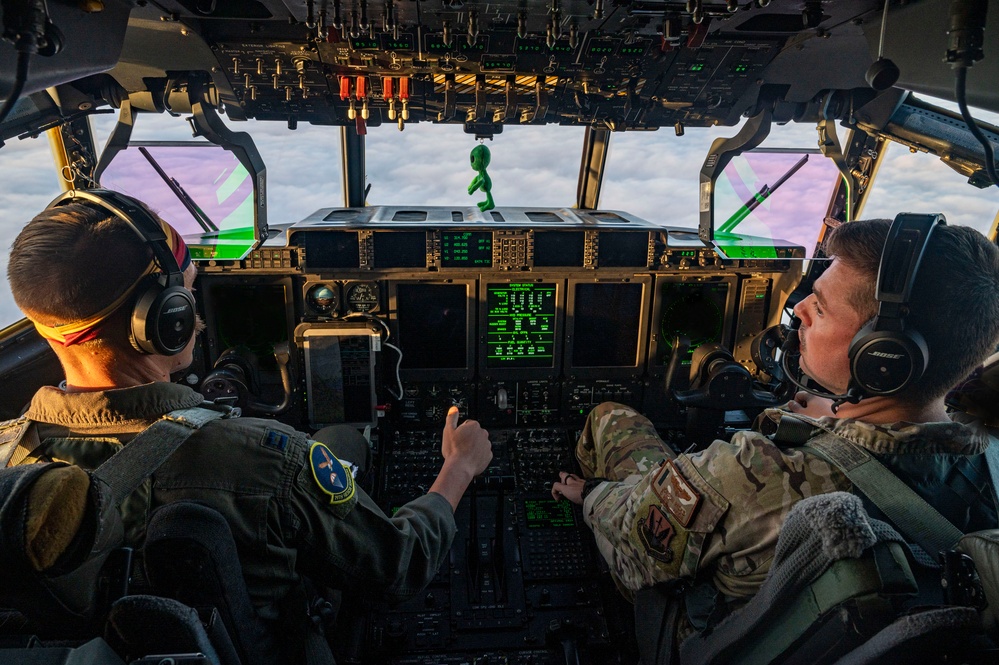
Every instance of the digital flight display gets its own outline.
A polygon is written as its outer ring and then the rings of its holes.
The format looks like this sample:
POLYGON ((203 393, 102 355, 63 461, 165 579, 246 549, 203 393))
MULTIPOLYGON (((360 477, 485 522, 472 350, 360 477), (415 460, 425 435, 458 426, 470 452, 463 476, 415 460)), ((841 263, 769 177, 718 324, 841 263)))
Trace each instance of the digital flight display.
POLYGON ((683 364, 689 364, 695 349, 703 343, 722 343, 726 305, 729 289, 728 283, 682 282, 668 282, 662 285, 660 293, 662 308, 659 324, 661 339, 659 359, 660 364, 666 364, 671 357, 675 338, 679 336, 687 336, 691 342, 683 364))
POLYGON ((357 232, 309 232, 298 235, 299 242, 305 251, 307 265, 312 270, 325 270, 341 268, 357 268, 359 264, 359 241, 357 232))
POLYGON ((396 286, 397 316, 400 347, 403 351, 401 367, 405 369, 454 369, 466 367, 468 355, 467 350, 467 286, 463 284, 402 284, 396 286))
POLYGON ((584 263, 585 233, 581 231, 562 232, 550 231, 536 231, 534 237, 534 263, 535 267, 582 267, 584 263))
POLYGON ((573 309, 572 366, 578 368, 601 367, 635 367, 638 363, 643 283, 576 283, 573 309))
POLYGON ((378 232, 374 234, 374 266, 379 269, 386 268, 422 268, 426 266, 427 254, 426 232, 406 231, 404 232, 378 232))
POLYGON ((486 368, 545 368, 554 366, 556 299, 556 285, 551 283, 487 284, 486 341, 486 368))
POLYGON ((549 499, 525 499, 524 503, 527 528, 569 528, 574 527, 576 523, 572 508, 572 503, 568 501, 557 501, 549 499))
POLYGON ((487 268, 492 266, 492 232, 443 231, 441 238, 441 268, 487 268))

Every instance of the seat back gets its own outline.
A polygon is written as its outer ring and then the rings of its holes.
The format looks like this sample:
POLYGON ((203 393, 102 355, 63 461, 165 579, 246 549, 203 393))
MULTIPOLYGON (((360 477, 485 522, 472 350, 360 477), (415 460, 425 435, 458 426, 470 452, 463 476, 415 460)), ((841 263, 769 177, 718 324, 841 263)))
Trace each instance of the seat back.
POLYGON ((792 663, 854 665, 882 662, 937 663, 946 655, 960 656, 960 662, 984 662, 995 656, 981 626, 977 610, 963 606, 905 608, 920 590, 917 577, 924 583, 935 576, 912 573, 903 539, 888 524, 869 519, 858 496, 840 492, 805 499, 793 508, 782 528, 772 567, 758 595, 711 630, 688 638, 679 648, 680 664, 697 665, 792 663))
POLYGON ((151 596, 128 595, 132 571, 132 550, 120 547, 123 532, 116 512, 97 483, 91 485, 84 516, 72 543, 51 567, 41 572, 32 567, 27 502, 32 489, 46 473, 71 468, 57 462, 0 469, 0 556, 5 568, 0 590, 0 616, 10 615, 4 623, 0 645, 24 649, 23 658, 40 658, 37 650, 52 642, 83 644, 105 633, 112 647, 130 659, 154 653, 201 652, 208 662, 223 665, 261 665, 280 661, 274 642, 256 616, 246 588, 231 531, 219 512, 195 503, 178 503, 160 508, 151 514, 142 555, 151 596))
MULTIPOLYGON (((169 598, 201 611, 203 622, 208 622, 212 608, 216 611, 232 644, 238 663, 245 665, 263 665, 280 661, 276 641, 256 614, 246 587, 233 536, 226 520, 215 510, 195 502, 177 502, 155 509, 149 520, 143 554, 146 575, 151 587, 158 595, 169 598)), ((220 636, 215 642, 223 663, 227 662, 220 636)))

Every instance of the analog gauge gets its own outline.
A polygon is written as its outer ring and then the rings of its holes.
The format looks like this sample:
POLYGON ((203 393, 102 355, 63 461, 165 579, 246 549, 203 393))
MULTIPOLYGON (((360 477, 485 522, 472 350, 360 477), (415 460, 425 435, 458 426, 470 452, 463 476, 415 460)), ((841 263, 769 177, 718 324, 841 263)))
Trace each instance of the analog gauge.
POLYGON ((378 305, 378 287, 376 283, 372 282, 357 282, 347 287, 346 294, 346 301, 349 309, 354 312, 371 312, 377 309, 378 305))
POLYGON ((317 284, 308 289, 306 296, 307 303, 311 309, 320 314, 327 315, 335 313, 339 305, 339 296, 336 287, 325 284, 317 284))

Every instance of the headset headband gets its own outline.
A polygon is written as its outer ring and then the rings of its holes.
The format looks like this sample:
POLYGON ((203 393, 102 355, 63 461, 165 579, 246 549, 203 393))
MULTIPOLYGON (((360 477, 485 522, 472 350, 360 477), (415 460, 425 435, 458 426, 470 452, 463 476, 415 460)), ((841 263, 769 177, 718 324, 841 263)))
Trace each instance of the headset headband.
POLYGON ((875 297, 879 304, 873 327, 874 331, 898 331, 904 329, 904 318, 907 312, 912 290, 918 270, 932 234, 937 226, 947 224, 942 214, 924 214, 900 213, 895 218, 889 230, 880 262, 875 297))
MULTIPOLYGON (((93 190, 70 190, 53 201, 48 208, 56 207, 74 202, 88 204, 109 212, 126 223, 153 251, 155 261, 166 278, 166 286, 183 286, 183 271, 190 258, 185 260, 183 269, 171 248, 166 231, 159 221, 142 205, 130 197, 107 189, 95 189, 93 190)), ((183 243, 177 233, 176 238, 183 243)))

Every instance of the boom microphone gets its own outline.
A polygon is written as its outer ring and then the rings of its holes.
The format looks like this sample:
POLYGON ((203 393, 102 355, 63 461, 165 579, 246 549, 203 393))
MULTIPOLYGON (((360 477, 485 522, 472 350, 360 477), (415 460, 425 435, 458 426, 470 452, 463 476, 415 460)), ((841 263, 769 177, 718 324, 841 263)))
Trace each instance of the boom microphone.
POLYGON ((857 403, 865 396, 864 392, 859 386, 855 386, 853 380, 846 393, 842 394, 836 394, 827 390, 805 374, 800 368, 800 345, 799 330, 801 323, 800 317, 792 316, 790 325, 786 327, 784 342, 781 347, 782 356, 780 364, 788 380, 801 390, 820 397, 833 400, 832 410, 834 414, 843 403, 848 402, 853 404, 857 403), (809 382, 815 385, 808 385, 809 382))

